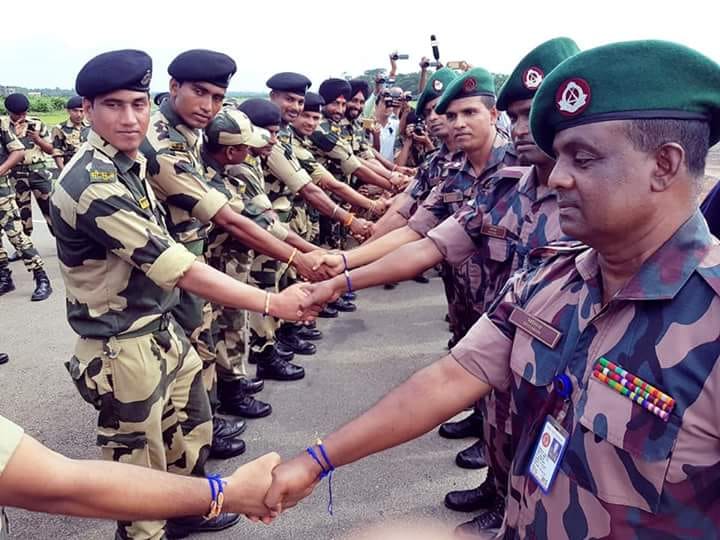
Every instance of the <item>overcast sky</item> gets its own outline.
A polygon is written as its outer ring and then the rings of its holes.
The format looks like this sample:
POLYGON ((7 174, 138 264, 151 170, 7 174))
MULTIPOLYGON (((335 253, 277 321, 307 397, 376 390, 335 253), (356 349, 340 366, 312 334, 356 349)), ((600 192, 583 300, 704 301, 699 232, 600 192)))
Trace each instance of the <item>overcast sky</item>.
POLYGON ((67 2, 36 0, 29 2, 3 2, 3 28, 0 34, 0 85, 72 88, 78 69, 95 54, 117 48, 137 48, 147 51, 154 59, 153 91, 167 89, 167 65, 177 53, 190 48, 210 48, 230 54, 239 65, 229 90, 263 91, 265 79, 277 71, 300 71, 311 77, 316 88, 324 78, 350 73, 355 76, 372 67, 388 67, 387 54, 394 50, 411 55, 410 60, 399 62, 399 72, 415 71, 421 55, 431 56, 429 35, 437 34, 442 60, 465 60, 494 72, 508 73, 526 52, 546 39, 563 35, 573 38, 582 49, 614 41, 654 38, 682 42, 720 62, 717 9, 710 9, 714 2, 694 0, 619 1, 527 0, 491 2, 362 0, 353 2, 264 0, 183 2, 123 0, 72 0, 67 2))

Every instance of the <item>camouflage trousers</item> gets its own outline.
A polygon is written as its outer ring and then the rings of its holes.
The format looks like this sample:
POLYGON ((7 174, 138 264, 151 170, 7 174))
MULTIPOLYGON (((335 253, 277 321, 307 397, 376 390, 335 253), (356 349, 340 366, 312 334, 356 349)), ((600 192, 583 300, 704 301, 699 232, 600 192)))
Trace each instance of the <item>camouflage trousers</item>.
POLYGON ((308 208, 304 206, 294 206, 292 212, 290 221, 288 223, 290 229, 307 241, 312 243, 319 234, 320 227, 319 222, 319 217, 314 209, 308 208))
MULTIPOLYGON (((230 381, 248 377, 248 366, 247 361, 249 353, 250 332, 248 312, 215 304, 213 316, 213 338, 215 345, 217 376, 224 381, 230 381)), ((244 251, 229 249, 222 249, 215 252, 209 262, 211 266, 243 283, 248 283, 253 256, 252 251, 244 251)))
MULTIPOLYGON (((280 273, 286 266, 271 258, 264 255, 256 255, 251 266, 248 283, 260 289, 276 293, 280 284, 280 273)), ((280 324, 280 320, 270 316, 265 317, 260 313, 248 312, 250 332, 250 344, 252 352, 260 353, 269 347, 273 347, 275 342, 275 333, 280 324)))
POLYGON ((31 239, 24 233, 18 209, 13 196, 0 197, 0 268, 8 266, 8 255, 1 242, 3 234, 7 236, 8 239, 22 259, 25 266, 28 271, 32 271, 42 269, 43 262, 33 245, 31 239))
POLYGON ((483 426, 484 448, 487 463, 493 474, 493 479, 497 491, 503 498, 507 498, 511 465, 513 458, 510 413, 510 403, 511 397, 510 393, 493 390, 486 398, 478 403, 477 408, 484 418, 483 426))
MULTIPOLYGON (((73 357, 65 364, 82 397, 99 411, 97 442, 105 459, 186 475, 203 475, 212 435, 211 412, 201 378, 202 362, 188 341, 182 328, 169 315, 151 324, 150 333, 137 332, 130 335, 101 339, 79 338, 73 357)), ((159 539, 164 537, 164 521, 118 522, 116 538, 159 539)))
POLYGON ((49 211, 49 201, 52 188, 52 171, 48 169, 41 169, 33 170, 20 166, 10 171, 10 181, 14 188, 23 228, 26 235, 30 236, 33 230, 31 195, 34 197, 52 235, 53 231, 49 211))

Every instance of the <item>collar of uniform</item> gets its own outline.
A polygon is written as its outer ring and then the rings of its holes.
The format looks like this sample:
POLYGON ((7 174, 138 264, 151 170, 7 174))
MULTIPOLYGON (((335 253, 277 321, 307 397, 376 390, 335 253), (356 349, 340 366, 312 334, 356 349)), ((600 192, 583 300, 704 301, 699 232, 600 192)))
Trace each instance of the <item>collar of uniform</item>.
POLYGON ((484 170, 489 170, 498 166, 503 163, 506 158, 506 154, 510 153, 514 148, 509 140, 500 131, 496 130, 496 132, 491 152, 486 164, 484 170))
POLYGON ((136 159, 131 158, 125 153, 118 150, 95 132, 91 130, 88 135, 87 142, 96 150, 101 152, 110 158, 121 174, 125 174, 132 169, 140 178, 144 178, 146 167, 146 159, 138 150, 136 159))
POLYGON ((171 100, 167 99, 162 102, 159 108, 160 112, 164 115, 170 125, 184 136, 191 147, 199 141, 200 131, 185 125, 182 119, 172 107, 171 100))
POLYGON ((551 197, 556 197, 557 193, 556 191, 545 184, 540 184, 536 166, 531 166, 531 171, 518 186, 518 192, 525 195, 529 199, 534 202, 538 202, 551 197))
MULTIPOLYGON (((612 300, 665 300, 674 298, 695 271, 712 246, 712 238, 706 223, 700 212, 696 210, 694 214, 650 257, 646 260, 638 271, 615 296, 612 300)), ((587 282, 598 276, 599 270, 596 249, 590 249, 577 257, 576 266, 581 277, 587 282)))
POLYGON ((206 168, 208 173, 214 173, 210 176, 214 176, 216 174, 221 174, 226 169, 220 163, 211 156, 209 154, 204 147, 201 150, 201 157, 204 164, 206 168))
POLYGON ((304 142, 306 141, 306 137, 303 135, 298 131, 297 131, 295 127, 291 125, 290 129, 293 134, 295 139, 299 141, 304 142))

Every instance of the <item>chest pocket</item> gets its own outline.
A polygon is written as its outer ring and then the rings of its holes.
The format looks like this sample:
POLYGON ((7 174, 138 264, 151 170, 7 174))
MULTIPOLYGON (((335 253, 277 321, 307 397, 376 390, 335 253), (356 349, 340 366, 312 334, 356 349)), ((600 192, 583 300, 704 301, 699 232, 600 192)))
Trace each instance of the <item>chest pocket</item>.
POLYGON ((583 396, 580 401, 584 406, 576 427, 572 435, 567 455, 577 457, 577 464, 570 468, 566 459, 564 465, 565 472, 581 486, 593 493, 604 502, 637 507, 650 512, 658 511, 673 449, 676 443, 681 422, 676 414, 671 414, 668 423, 601 382, 590 376, 583 396))

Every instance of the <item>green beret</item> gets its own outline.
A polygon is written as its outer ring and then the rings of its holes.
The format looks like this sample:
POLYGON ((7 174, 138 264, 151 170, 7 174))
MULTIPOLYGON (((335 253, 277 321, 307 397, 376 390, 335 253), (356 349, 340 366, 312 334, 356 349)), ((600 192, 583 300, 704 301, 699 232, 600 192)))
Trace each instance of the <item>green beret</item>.
POLYGON ((579 125, 613 120, 634 119, 673 119, 704 120, 710 124, 710 145, 717 143, 720 138, 720 65, 694 50, 671 42, 649 40, 615 43, 581 52, 563 62, 548 75, 534 98, 530 119, 532 134, 537 145, 547 154, 552 155, 552 146, 555 135, 558 131, 579 125))
POLYGON ((434 72, 426 84, 422 92, 417 101, 416 108, 417 114, 422 118, 425 106, 428 102, 441 96, 449 84, 458 77, 457 73, 451 69, 444 67, 434 72))
POLYGON ((451 82, 444 91, 435 108, 436 113, 441 114, 445 114, 450 103, 454 100, 468 97, 481 96, 495 97, 495 90, 494 77, 485 69, 477 67, 466 72, 451 82))
POLYGON ((560 37, 544 42, 529 53, 520 61, 499 92, 497 102, 498 110, 506 110, 511 103, 532 98, 546 75, 559 64, 566 59, 578 53, 579 49, 574 41, 565 37, 560 37))

